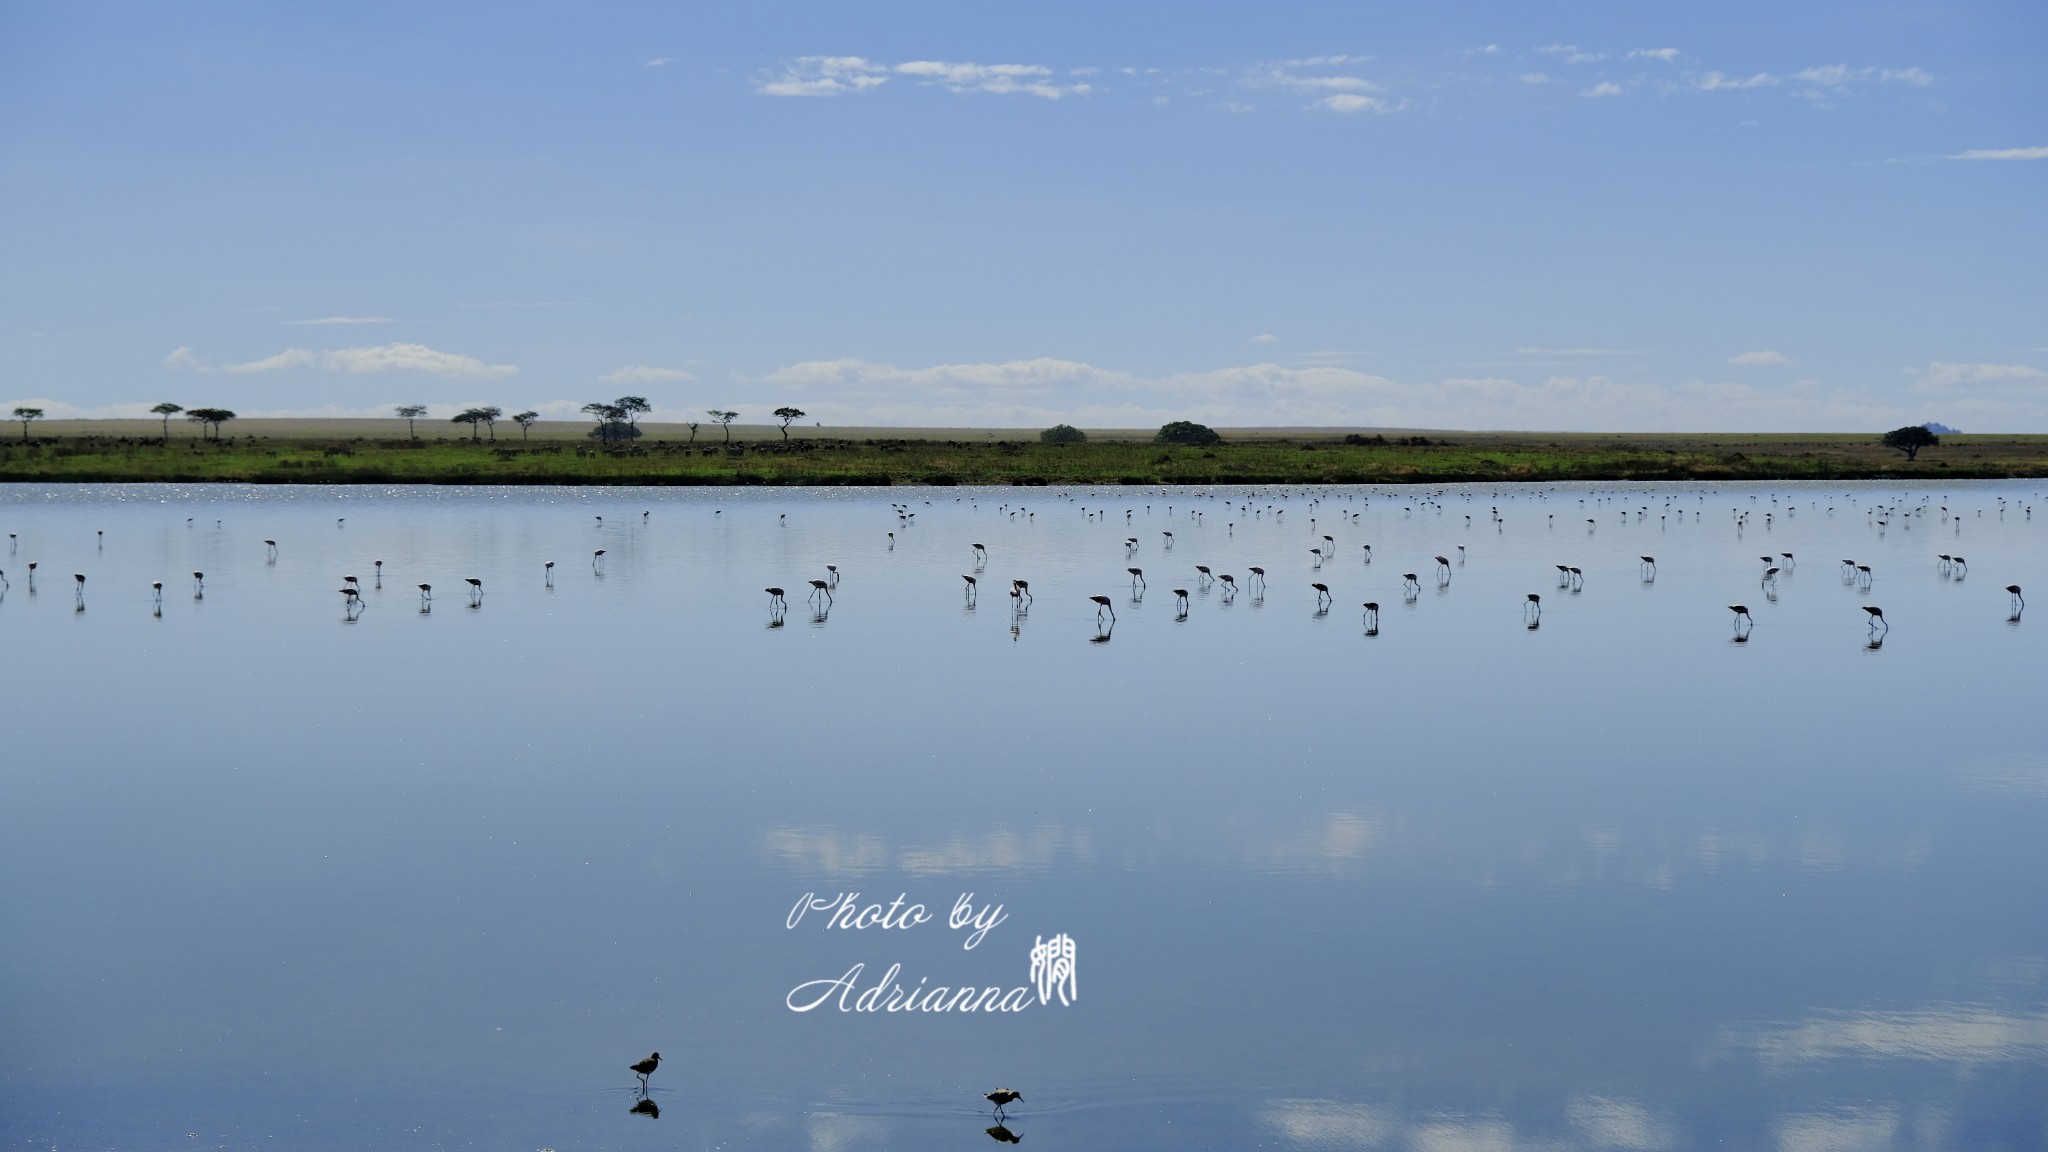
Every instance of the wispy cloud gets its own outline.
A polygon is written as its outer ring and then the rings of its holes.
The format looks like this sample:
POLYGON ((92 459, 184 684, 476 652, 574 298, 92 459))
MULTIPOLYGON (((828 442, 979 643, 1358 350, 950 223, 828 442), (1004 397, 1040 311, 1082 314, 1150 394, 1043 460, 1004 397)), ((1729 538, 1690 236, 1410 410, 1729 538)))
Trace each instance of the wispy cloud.
POLYGON ((660 57, 645 61, 643 67, 656 68, 663 67, 673 62, 674 57, 660 57))
POLYGON ((1729 359, 1730 364, 1742 366, 1790 365, 1794 361, 1775 351, 1764 350, 1741 353, 1729 359))
POLYGON ((231 374, 257 374, 294 369, 310 366, 315 358, 312 352, 302 349, 288 349, 275 355, 257 360, 222 365, 220 371, 231 374))
POLYGON ((1926 390, 1942 391, 1978 385, 2009 386, 2038 386, 2048 379, 2048 372, 2026 365, 1987 363, 1951 363, 1935 361, 1921 369, 1907 369, 1919 376, 1916 386, 1926 390))
POLYGON ((383 317, 330 316, 311 319, 283 321, 285 325, 302 326, 349 325, 387 323, 394 322, 394 318, 383 317))
POLYGON ((1577 45, 1553 44, 1535 47, 1536 52, 1556 57, 1567 63, 1573 64, 1599 62, 1606 59, 1606 54, 1582 51, 1577 45))
POLYGON ((165 357, 164 364, 170 370, 241 375, 251 375, 312 367, 355 374, 389 372, 404 372, 463 378, 502 378, 518 373, 513 365, 492 365, 464 355, 442 352, 417 343, 395 343, 378 346, 366 346, 316 353, 308 349, 290 348, 263 359, 216 364, 187 346, 178 347, 165 357))
POLYGON ((759 94, 787 97, 828 97, 869 91, 888 82, 887 67, 857 56, 805 56, 786 63, 778 75, 760 77, 755 89, 759 94))
POLYGON ((1251 338, 1249 342, 1263 344, 1277 343, 1278 337, 1271 333, 1262 333, 1251 338))
POLYGON ((1312 102, 1312 107, 1318 107, 1341 113, 1355 113, 1365 111, 1384 113, 1395 110, 1395 106, 1378 97, 1362 95, 1357 93, 1336 93, 1312 102))
POLYGON ((492 365, 468 356, 438 351, 417 343, 394 343, 385 345, 358 347, 326 352, 319 357, 322 368, 353 373, 404 372, 449 377, 508 377, 519 372, 514 365, 492 365))
POLYGON ((697 378, 689 372, 677 369, 643 366, 626 366, 598 376, 600 382, 614 384, 681 383, 693 381, 697 378))
POLYGON ((1664 48, 1630 50, 1627 54, 1627 59, 1652 59, 1668 63, 1676 60, 1680 52, 1674 48, 1666 47, 1664 48))
POLYGON ((1547 74, 1540 72, 1529 72, 1521 74, 1518 78, 1522 83, 1536 85, 1551 83, 1551 79, 1547 74))
POLYGON ((1650 355, 1647 351, 1591 347, 1571 348, 1518 347, 1513 350, 1516 355, 1525 356, 1568 356, 1573 357, 1650 355))
POLYGON ((1934 83, 1932 75, 1917 67, 1894 70, 1869 67, 1855 68, 1836 64, 1805 69, 1792 75, 1793 79, 1818 87, 1842 88, 1861 83, 1897 83, 1915 87, 1924 87, 1934 83))
POLYGON ((1612 82, 1602 82, 1583 90, 1578 94, 1583 97, 1600 98, 1619 96, 1624 91, 1620 86, 1612 82))
POLYGON ((1093 89, 1085 82, 1063 85, 1051 81, 1052 69, 1040 65, 959 63, 927 60, 907 62, 895 66, 894 73, 941 86, 954 93, 1025 94, 1056 100, 1066 96, 1087 94, 1093 89))
POLYGON ((1969 150, 1949 155, 1947 159, 1956 160, 1987 161, 1994 160, 2033 160, 2048 159, 2048 146, 2041 147, 2025 147, 2002 149, 1983 149, 1969 150))
POLYGON ((1700 91, 1732 91, 1777 86, 1780 82, 1778 77, 1761 72, 1745 77, 1732 77, 1718 71, 1711 71, 1694 78, 1693 87, 1700 91))

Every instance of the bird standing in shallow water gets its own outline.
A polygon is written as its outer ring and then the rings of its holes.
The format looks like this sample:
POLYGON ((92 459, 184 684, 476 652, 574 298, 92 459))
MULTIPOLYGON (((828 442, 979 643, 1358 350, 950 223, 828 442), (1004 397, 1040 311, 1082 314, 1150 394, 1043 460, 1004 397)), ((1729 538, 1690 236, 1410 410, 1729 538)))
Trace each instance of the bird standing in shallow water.
POLYGON ((657 1069, 661 1059, 658 1051, 652 1053, 649 1057, 633 1064, 629 1067, 640 1079, 643 1091, 647 1088, 648 1077, 657 1069))
POLYGON ((1008 1103, 1022 1099, 1020 1092, 1006 1088, 1001 1088, 984 1094, 984 1098, 994 1103, 996 1115, 1000 1117, 1004 1114, 1004 1109, 1008 1103))

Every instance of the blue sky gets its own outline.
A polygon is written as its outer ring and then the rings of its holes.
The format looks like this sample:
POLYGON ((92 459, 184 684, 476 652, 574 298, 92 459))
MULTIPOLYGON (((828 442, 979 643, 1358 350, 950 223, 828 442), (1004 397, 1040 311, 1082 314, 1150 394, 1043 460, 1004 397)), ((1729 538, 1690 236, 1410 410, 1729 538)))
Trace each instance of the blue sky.
POLYGON ((1576 430, 1875 430, 1932 418, 1973 431, 2048 431, 2048 4, 1800 2, 1701 4, 927 4, 461 5, 12 4, 0 9, 0 407, 38 403, 54 415, 130 415, 162 399, 258 414, 388 414, 391 405, 535 407, 552 416, 627 392, 648 396, 659 418, 730 406, 746 421, 789 403, 830 424, 1147 426, 1182 417, 1231 426, 1309 424, 1576 430))

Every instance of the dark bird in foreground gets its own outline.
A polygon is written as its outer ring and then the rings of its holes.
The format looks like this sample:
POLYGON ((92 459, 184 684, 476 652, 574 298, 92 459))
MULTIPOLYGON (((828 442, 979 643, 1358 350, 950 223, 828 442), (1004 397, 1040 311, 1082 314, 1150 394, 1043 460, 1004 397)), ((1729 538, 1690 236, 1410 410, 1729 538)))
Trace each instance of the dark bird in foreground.
POLYGON ((1008 1103, 1022 1099, 1020 1092, 1006 1088, 1001 1088, 984 1094, 985 1098, 994 1104, 996 1115, 1001 1116, 1008 1103))
POLYGON ((647 1058, 632 1064, 629 1068, 640 1078, 643 1089, 645 1088, 649 1077, 659 1065, 661 1058, 659 1052, 654 1052, 647 1058))

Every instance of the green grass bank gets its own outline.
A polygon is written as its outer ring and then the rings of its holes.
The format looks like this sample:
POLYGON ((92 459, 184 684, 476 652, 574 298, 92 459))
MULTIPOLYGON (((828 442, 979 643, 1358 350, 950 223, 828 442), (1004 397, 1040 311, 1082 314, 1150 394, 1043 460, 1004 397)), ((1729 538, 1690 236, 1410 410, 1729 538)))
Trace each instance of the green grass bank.
POLYGON ((1047 445, 1022 432, 890 430, 894 435, 749 435, 731 443, 647 435, 634 442, 608 445, 569 435, 479 440, 321 433, 315 421, 294 421, 274 435, 251 428, 216 439, 85 431, 0 440, 0 481, 152 482, 783 485, 986 484, 992 485, 1425 483, 1666 480, 1678 481, 2016 478, 2048 476, 2048 436, 1952 435, 1911 462, 1870 435, 1754 435, 1242 432, 1210 447, 1170 447, 1097 433, 1086 445, 1047 445))

